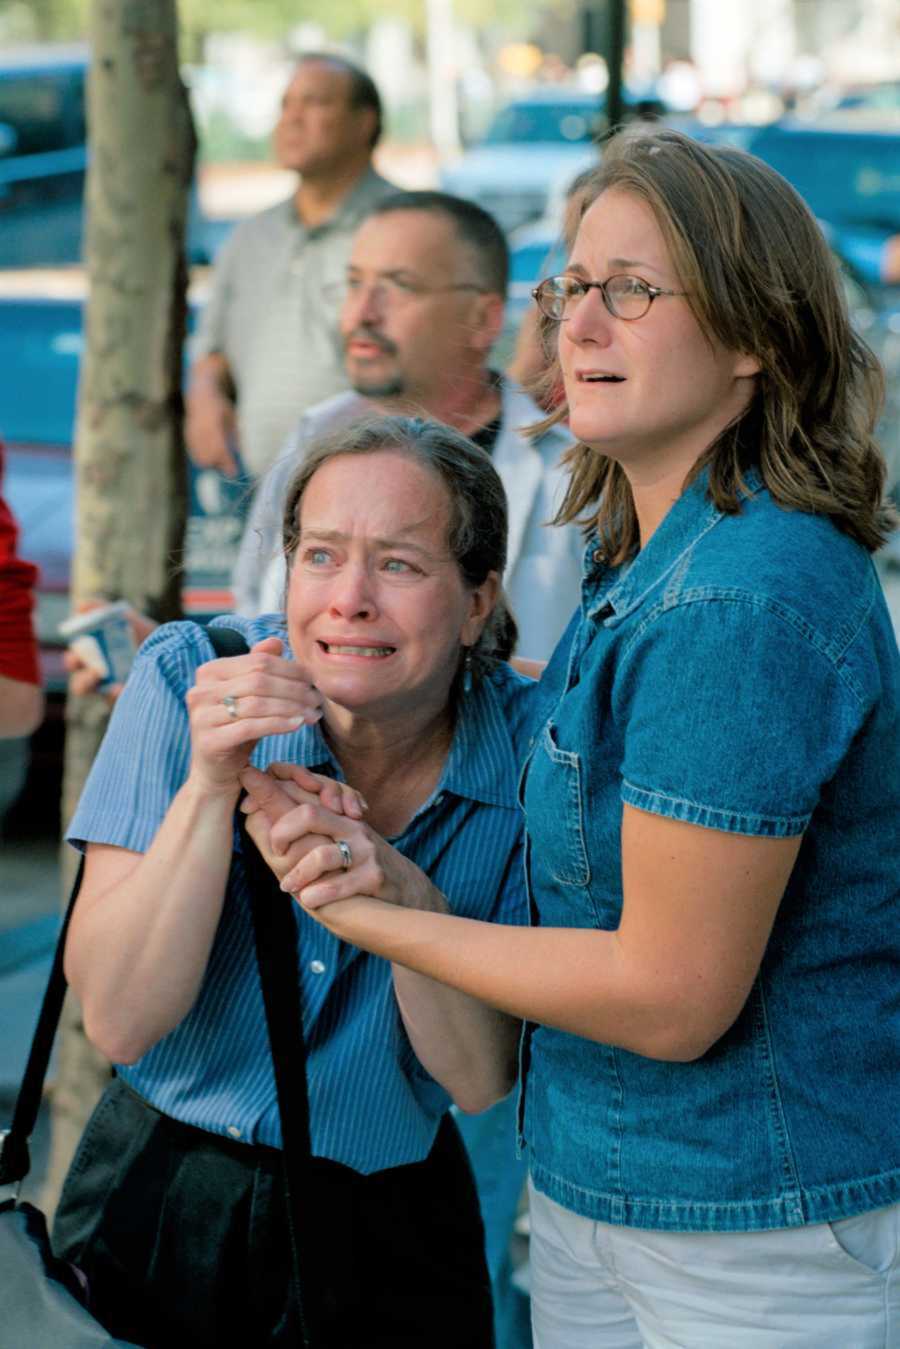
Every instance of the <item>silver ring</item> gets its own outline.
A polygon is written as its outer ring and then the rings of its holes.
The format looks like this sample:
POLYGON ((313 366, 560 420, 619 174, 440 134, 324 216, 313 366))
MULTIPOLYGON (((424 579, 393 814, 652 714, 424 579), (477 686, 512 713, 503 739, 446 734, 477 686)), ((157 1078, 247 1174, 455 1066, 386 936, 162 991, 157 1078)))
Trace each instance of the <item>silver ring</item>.
POLYGON ((238 701, 234 695, 228 694, 223 697, 222 702, 226 710, 228 716, 233 720, 239 718, 238 701))
POLYGON ((340 839, 336 841, 336 845, 340 853, 341 859, 341 866, 344 871, 349 870, 352 864, 352 852, 349 844, 346 840, 340 839))

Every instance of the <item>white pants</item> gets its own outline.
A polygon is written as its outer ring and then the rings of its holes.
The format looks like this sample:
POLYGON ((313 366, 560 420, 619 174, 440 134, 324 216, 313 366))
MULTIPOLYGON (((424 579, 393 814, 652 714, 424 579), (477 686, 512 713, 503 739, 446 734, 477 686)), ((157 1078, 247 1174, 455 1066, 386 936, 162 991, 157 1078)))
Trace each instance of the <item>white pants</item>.
POLYGON ((530 1187, 532 1321, 536 1349, 900 1349, 900 1204, 829 1224, 747 1233, 669 1233, 614 1226, 580 1217, 530 1187))

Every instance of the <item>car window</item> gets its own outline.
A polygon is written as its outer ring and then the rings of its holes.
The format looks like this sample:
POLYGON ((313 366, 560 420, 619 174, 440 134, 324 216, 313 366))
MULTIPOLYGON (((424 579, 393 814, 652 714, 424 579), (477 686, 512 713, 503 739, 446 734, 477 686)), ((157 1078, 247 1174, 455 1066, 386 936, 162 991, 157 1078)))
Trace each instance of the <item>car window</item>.
POLYGON ((14 133, 9 146, 14 155, 37 154, 73 148, 85 144, 85 128, 83 72, 78 69, 40 72, 22 72, 0 76, 0 124, 14 133))
POLYGON ((575 143, 591 142, 598 128, 600 117, 600 108, 595 109, 583 103, 517 103, 509 105, 497 113, 486 134, 485 143, 489 144, 538 142, 575 143))

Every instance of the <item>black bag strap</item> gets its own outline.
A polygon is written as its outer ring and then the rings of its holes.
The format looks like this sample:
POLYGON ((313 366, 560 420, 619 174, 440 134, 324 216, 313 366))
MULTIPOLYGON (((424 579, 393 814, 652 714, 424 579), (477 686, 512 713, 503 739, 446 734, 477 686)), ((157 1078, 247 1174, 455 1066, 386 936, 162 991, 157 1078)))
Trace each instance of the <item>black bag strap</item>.
MULTIPOLYGON (((255 944, 274 1070, 283 1143, 287 1218, 291 1248, 295 1306, 303 1349, 316 1349, 305 1302, 301 1272, 307 1265, 302 1227, 298 1219, 305 1167, 311 1154, 296 922, 290 898, 281 892, 270 869, 247 834, 243 814, 238 812, 245 863, 251 890, 255 944)), ((19 1184, 30 1170, 29 1141, 34 1130, 66 990, 63 958, 68 928, 82 882, 85 859, 82 855, 65 913, 22 1081, 18 1090, 10 1128, 0 1134, 0 1185, 19 1184)), ((217 656, 241 655, 249 649, 241 634, 232 629, 219 627, 206 629, 217 656)))
MULTIPOLYGON (((316 1339, 302 1271, 310 1267, 308 1230, 300 1220, 300 1201, 309 1188, 305 1182, 311 1147, 297 930, 292 899, 279 889, 275 877, 246 830, 245 816, 238 810, 243 860, 249 886, 256 952, 275 1079, 282 1136, 287 1219, 292 1259, 295 1306, 302 1349, 314 1349, 316 1339)), ((249 647, 240 633, 227 627, 209 627, 206 632, 218 656, 245 654, 249 647)))
POLYGON ((307 1284, 302 1275, 310 1266, 308 1227, 301 1222, 302 1197, 310 1198, 307 1178, 311 1149, 297 932, 292 906, 294 901, 280 890, 271 871, 247 833, 243 815, 240 822, 244 863, 251 891, 251 906, 257 959, 271 1051, 281 1125, 287 1220, 292 1258, 294 1292, 299 1331, 304 1349, 312 1349, 317 1341, 312 1331, 307 1284))
MULTIPOLYGON (((0 1133, 0 1185, 19 1184, 30 1172, 29 1140, 35 1128, 51 1053, 58 1027, 67 986, 63 966, 63 958, 68 929, 81 886, 85 860, 82 854, 63 920, 22 1080, 19 1087, 9 1129, 0 1133)), ((240 654, 248 649, 241 635, 232 629, 208 629, 210 633, 221 631, 228 634, 220 646, 217 638, 210 637, 215 650, 222 655, 240 654)))
POLYGON ((29 1141, 35 1128, 48 1066, 66 991, 66 981, 63 969, 63 957, 68 927, 81 885, 85 861, 82 854, 61 928, 22 1080, 20 1084, 9 1129, 0 1135, 0 1185, 17 1184, 26 1177, 30 1169, 29 1141))

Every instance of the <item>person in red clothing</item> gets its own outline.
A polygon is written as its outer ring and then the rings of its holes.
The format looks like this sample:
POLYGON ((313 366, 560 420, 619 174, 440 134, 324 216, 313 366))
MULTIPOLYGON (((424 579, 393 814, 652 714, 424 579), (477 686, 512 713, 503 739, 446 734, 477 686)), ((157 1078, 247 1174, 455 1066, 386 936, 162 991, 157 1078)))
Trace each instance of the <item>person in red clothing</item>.
MULTIPOLYGON (((26 736, 36 729, 43 716, 43 694, 41 686, 37 644, 32 621, 33 596, 38 574, 37 568, 17 555, 18 529, 9 509, 0 494, 0 737, 26 736)), ((3 458, 0 446, 0 488, 2 484, 3 458)))

